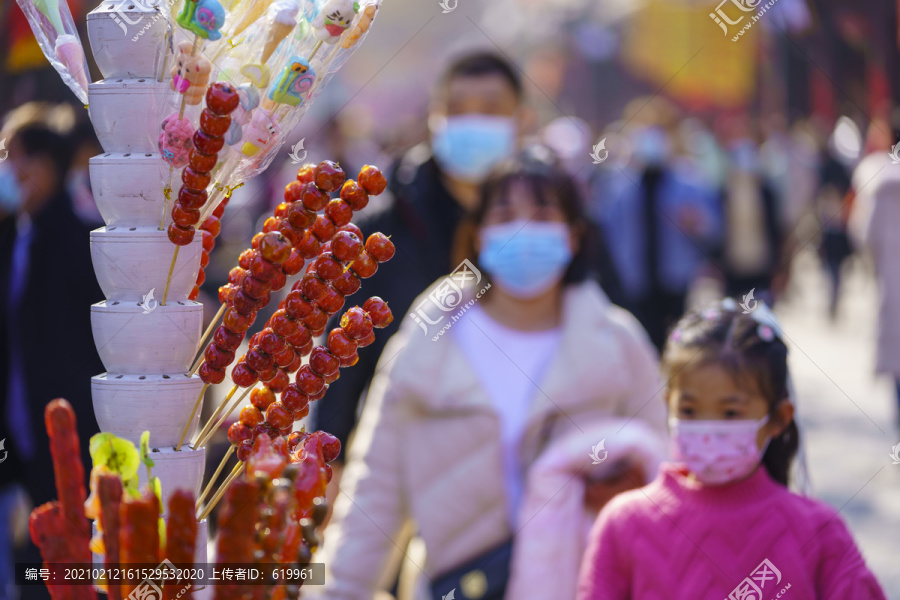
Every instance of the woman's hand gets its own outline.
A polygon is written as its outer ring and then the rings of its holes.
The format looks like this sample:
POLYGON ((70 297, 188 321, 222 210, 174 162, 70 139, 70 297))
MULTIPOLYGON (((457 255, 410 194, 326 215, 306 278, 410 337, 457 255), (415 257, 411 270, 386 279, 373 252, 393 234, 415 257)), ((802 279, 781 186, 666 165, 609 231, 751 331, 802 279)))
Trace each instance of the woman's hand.
POLYGON ((595 480, 587 480, 585 490, 585 506, 593 511, 599 512, 612 497, 622 492, 641 487, 646 483, 643 470, 640 466, 625 464, 613 470, 613 474, 605 479, 595 480))

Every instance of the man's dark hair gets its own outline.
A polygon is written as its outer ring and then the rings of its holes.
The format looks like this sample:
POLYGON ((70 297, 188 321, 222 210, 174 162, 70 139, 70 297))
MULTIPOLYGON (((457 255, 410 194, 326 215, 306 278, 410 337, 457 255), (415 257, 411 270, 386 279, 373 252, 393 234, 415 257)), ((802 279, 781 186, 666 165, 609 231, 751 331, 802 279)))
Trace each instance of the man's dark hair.
POLYGON ((521 79, 514 66, 504 58, 492 52, 483 51, 462 56, 456 59, 447 67, 439 83, 441 90, 445 89, 452 79, 466 77, 475 77, 489 75, 498 75, 504 78, 514 91, 517 99, 522 99, 523 91, 521 79))
POLYGON ((67 138, 40 123, 32 123, 26 125, 14 132, 13 136, 27 156, 43 155, 49 158, 52 162, 60 184, 65 180, 65 176, 69 169, 72 158, 71 148, 67 138))

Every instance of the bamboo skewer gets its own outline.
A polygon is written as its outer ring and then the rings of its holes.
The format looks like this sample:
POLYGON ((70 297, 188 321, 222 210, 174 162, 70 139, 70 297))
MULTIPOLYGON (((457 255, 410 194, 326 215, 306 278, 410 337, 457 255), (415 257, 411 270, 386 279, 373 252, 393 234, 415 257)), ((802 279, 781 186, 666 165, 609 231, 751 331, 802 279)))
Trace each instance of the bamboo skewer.
POLYGON ((236 477, 241 474, 246 466, 246 462, 240 462, 233 470, 213 497, 198 518, 198 521, 205 519, 221 498, 222 496, 236 477))
POLYGON ((180 451, 194 418, 201 404, 209 384, 205 383, 202 388, 193 408, 190 416, 185 426, 175 450, 180 451))
POLYGON ((232 444, 227 451, 201 495, 197 500, 195 506, 195 510, 199 510, 200 506, 202 505, 203 501, 211 490, 221 471, 235 449, 235 445, 232 444))
POLYGON ((194 374, 202 363, 203 350, 203 344, 211 333, 227 307, 227 304, 222 304, 201 338, 198 347, 201 348, 200 354, 196 357, 194 365, 190 370, 191 374, 194 374))
MULTIPOLYGON (((218 406, 216 410, 204 426, 198 436, 198 440, 203 438, 203 437, 224 409, 238 388, 236 384, 231 389, 222 403, 218 406)), ((195 442, 191 449, 197 449, 197 443, 195 442)))
POLYGON ((216 423, 215 426, 209 429, 202 438, 198 438, 198 441, 194 443, 194 448, 202 447, 214 433, 215 431, 219 429, 224 422, 240 404, 246 396, 254 388, 247 388, 241 396, 237 398, 229 410, 222 414, 222 415, 216 423))
POLYGON ((172 260, 169 269, 165 286, 163 298, 161 304, 162 306, 166 306, 167 298, 174 269, 177 259, 180 248, 180 246, 176 245, 172 260))

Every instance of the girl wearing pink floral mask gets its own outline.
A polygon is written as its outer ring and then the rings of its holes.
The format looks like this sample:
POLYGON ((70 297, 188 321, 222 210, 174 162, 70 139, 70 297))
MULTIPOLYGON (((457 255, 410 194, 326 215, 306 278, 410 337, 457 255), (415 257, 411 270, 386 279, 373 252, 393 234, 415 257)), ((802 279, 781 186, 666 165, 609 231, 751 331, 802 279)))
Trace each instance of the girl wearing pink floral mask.
POLYGON ((787 349, 774 316, 761 302, 749 316, 742 313, 731 299, 712 308, 685 316, 668 338, 662 365, 669 384, 667 397, 674 461, 663 466, 657 479, 645 487, 617 496, 602 510, 593 529, 579 579, 578 600, 669 600, 673 598, 829 600, 861 599, 880 600, 886 597, 860 554, 846 526, 833 507, 787 490, 788 480, 799 443, 787 363, 787 349))

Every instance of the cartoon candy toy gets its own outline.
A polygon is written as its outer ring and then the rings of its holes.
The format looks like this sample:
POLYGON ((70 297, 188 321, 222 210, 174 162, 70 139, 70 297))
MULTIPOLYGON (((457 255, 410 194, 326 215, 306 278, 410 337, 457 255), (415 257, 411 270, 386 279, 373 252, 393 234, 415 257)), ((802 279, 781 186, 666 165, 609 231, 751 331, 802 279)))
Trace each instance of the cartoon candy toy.
POLYGON ((173 113, 162 121, 161 130, 158 141, 158 146, 163 160, 174 168, 178 169, 186 165, 189 160, 189 154, 192 147, 192 138, 195 132, 194 128, 188 118, 179 118, 177 113, 173 113))
MULTIPOLYGON (((170 85, 172 90, 184 95, 186 104, 197 105, 202 101, 208 84, 211 69, 210 62, 204 57, 191 55, 193 44, 187 41, 179 43, 176 59, 171 71, 172 80, 170 85)), ((191 5, 192 0, 186 2, 191 5)))
POLYGON ((218 0, 186 0, 176 20, 181 27, 190 31, 203 38, 213 41, 222 38, 219 30, 223 27, 225 20, 225 11, 218 0))
POLYGON ((299 107, 308 96, 316 77, 315 71, 306 58, 294 56, 283 70, 279 78, 270 89, 268 97, 274 102, 299 107))
POLYGON ((225 135, 225 141, 229 146, 233 146, 242 139, 243 135, 242 126, 246 125, 250 120, 251 111, 259 106, 259 91, 250 83, 245 83, 237 87, 239 102, 238 108, 232 114, 232 120, 231 125, 225 135))
POLYGON ((277 138, 278 128, 271 114, 264 110, 259 109, 254 112, 248 125, 244 132, 243 138, 245 141, 241 149, 242 153, 247 156, 253 156, 269 143, 277 138))
POLYGON ((359 9, 359 3, 352 0, 328 0, 323 6, 318 16, 313 20, 312 25, 315 31, 315 36, 319 41, 331 44, 336 44, 345 30, 349 28, 355 15, 359 9))

